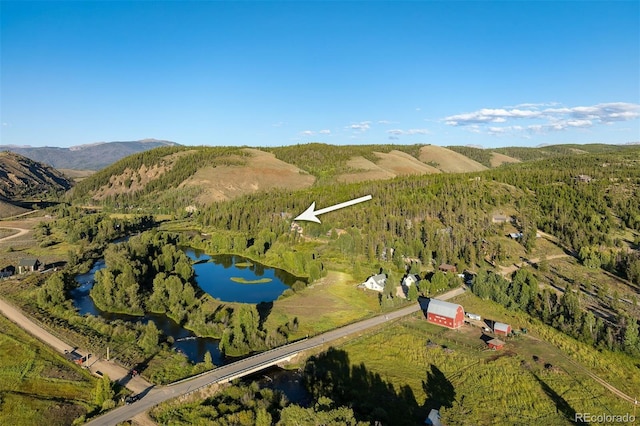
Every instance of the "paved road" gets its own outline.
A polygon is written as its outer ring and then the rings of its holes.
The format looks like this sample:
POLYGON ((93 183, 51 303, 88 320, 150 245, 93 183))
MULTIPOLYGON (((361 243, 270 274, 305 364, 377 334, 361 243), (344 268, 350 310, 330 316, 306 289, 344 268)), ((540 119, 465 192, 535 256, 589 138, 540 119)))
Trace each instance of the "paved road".
MULTIPOLYGON (((223 383, 274 364, 288 357, 292 357, 303 351, 337 341, 393 320, 418 312, 421 308, 417 302, 410 306, 336 329, 317 336, 274 349, 215 369, 190 379, 178 382, 171 385, 151 389, 147 392, 143 392, 141 399, 133 404, 123 406, 113 410, 86 424, 94 426, 113 425, 130 419, 136 415, 147 410, 160 403, 172 398, 190 393, 200 388, 216 383, 223 383)), ((461 287, 443 294, 437 298, 441 300, 447 300, 465 292, 461 287)))
MULTIPOLYGON (((24 315, 20 310, 4 300, 0 299, 0 312, 9 319, 42 341, 46 343, 61 353, 74 350, 74 348, 61 340, 24 315)), ((102 359, 94 358, 89 360, 90 365, 90 371, 94 373, 98 371, 108 375, 111 380, 119 382, 126 387, 136 393, 142 392, 152 386, 149 382, 138 376, 132 379, 128 375, 128 370, 112 362, 102 359)), ((81 355, 86 355, 87 351, 77 350, 75 351, 81 355)))

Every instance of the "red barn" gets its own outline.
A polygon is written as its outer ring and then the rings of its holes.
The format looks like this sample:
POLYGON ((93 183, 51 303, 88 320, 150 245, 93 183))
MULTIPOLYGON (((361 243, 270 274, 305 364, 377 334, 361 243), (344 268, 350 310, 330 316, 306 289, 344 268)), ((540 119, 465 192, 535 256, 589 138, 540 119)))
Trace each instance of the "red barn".
POLYGON ((463 307, 460 305, 439 300, 431 298, 429 301, 427 308, 427 319, 429 322, 451 328, 460 328, 464 323, 464 317, 465 315, 463 307))
POLYGON ((506 336, 510 334, 511 333, 511 329, 510 325, 504 323, 496 322, 494 324, 494 333, 497 334, 501 334, 506 336))

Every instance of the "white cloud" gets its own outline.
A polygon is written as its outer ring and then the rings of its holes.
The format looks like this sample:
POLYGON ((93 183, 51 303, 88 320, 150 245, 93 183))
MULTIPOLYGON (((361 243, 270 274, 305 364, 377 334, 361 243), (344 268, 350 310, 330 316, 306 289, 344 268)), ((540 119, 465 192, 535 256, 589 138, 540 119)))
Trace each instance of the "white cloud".
POLYGON ((355 131, 364 132, 369 131, 371 122, 369 121, 364 121, 357 123, 353 123, 349 126, 347 128, 355 131))
POLYGON ((272 127, 281 127, 285 125, 286 123, 281 121, 280 122, 274 123, 273 122, 272 127))
POLYGON ((312 136, 316 133, 315 132, 310 130, 307 130, 300 132, 300 135, 305 136, 312 136))
POLYGON ((425 135, 429 133, 430 133, 428 129, 410 129, 406 131, 406 134, 411 135, 418 135, 416 134, 425 135))
POLYGON ((322 135, 330 135, 331 133, 332 132, 328 129, 322 129, 324 130, 320 130, 318 133, 322 135))
POLYGON ((406 130, 400 129, 389 129, 391 130, 387 130, 387 133, 395 136, 404 135, 425 135, 430 133, 428 129, 410 129, 406 130))
POLYGON ((473 133, 486 132, 493 135, 510 134, 521 132, 536 133, 545 133, 551 131, 561 131, 570 128, 588 128, 599 125, 636 119, 640 117, 640 104, 617 102, 615 103, 603 103, 590 106, 558 107, 556 103, 544 104, 521 104, 514 107, 509 107, 494 109, 485 108, 472 112, 449 116, 442 119, 447 125, 466 128, 473 133), (502 126, 491 126, 490 124, 510 123, 516 120, 540 121, 541 123, 532 123, 525 126, 509 125, 502 126))
POLYGON ((376 123, 381 124, 386 124, 384 125, 392 124, 393 122, 389 120, 380 120, 376 123))

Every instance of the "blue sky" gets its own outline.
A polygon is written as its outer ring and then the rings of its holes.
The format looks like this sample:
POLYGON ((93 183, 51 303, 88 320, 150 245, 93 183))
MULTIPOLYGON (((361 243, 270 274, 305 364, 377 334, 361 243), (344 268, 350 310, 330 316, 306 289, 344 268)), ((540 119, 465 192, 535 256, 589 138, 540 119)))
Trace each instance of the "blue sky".
POLYGON ((1 0, 0 144, 66 146, 105 141, 151 138, 171 140, 182 144, 274 146, 317 141, 335 144, 374 143, 501 146, 534 146, 546 143, 624 143, 640 140, 640 2, 636 1, 390 2, 368 1, 342 2, 179 2, 137 1, 10 2, 1 0))

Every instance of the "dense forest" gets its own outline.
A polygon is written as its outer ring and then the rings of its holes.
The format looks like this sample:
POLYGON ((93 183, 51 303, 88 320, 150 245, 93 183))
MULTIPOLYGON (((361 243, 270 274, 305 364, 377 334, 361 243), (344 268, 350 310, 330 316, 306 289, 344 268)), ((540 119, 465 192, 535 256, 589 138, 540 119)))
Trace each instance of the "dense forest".
MULTIPOLYGON (((501 238, 503 226, 492 222, 494 214, 506 214, 521 234, 518 241, 528 253, 535 248, 537 229, 557 237, 561 245, 589 267, 600 267, 635 284, 640 281, 640 257, 637 251, 624 249, 640 243, 637 237, 625 245, 625 229, 640 231, 640 167, 637 147, 619 147, 587 145, 576 155, 577 146, 556 146, 532 150, 547 159, 503 166, 480 173, 415 176, 353 184, 325 185, 321 179, 309 190, 296 192, 279 190, 249 195, 233 200, 200 207, 190 218, 208 232, 209 238, 193 237, 189 244, 211 253, 239 253, 314 280, 326 273, 327 264, 343 264, 358 280, 382 269, 396 282, 411 265, 428 270, 442 263, 454 264, 458 270, 493 269, 494 265, 505 260, 509 250, 506 241, 501 238), (359 208, 342 209, 325 216, 321 224, 303 223, 292 233, 291 217, 307 208, 314 200, 319 207, 335 204, 363 194, 371 194, 374 199, 359 208)), ((270 149, 279 159, 292 163, 320 178, 328 178, 345 171, 347 160, 357 154, 375 161, 371 147, 338 147, 310 144, 270 149)), ((117 166, 122 169, 166 160, 168 154, 180 153, 161 183, 170 187, 196 171, 198 162, 220 164, 238 157, 239 150, 216 148, 190 154, 180 147, 167 147, 129 157, 117 166)), ((145 310, 172 310, 158 295, 152 298, 154 306, 138 306, 135 297, 125 304, 127 291, 120 289, 121 306, 111 303, 111 309, 139 313, 145 310)), ((126 194, 105 203, 113 208, 138 200, 154 191, 155 183, 140 193, 126 194)), ((151 268, 150 272, 161 275, 157 282, 177 282, 179 275, 151 268)), ((487 163, 489 152, 475 153, 474 148, 458 147, 465 153, 487 163)), ((94 179, 91 184, 78 188, 77 196, 105 183, 94 179)), ((143 290, 152 295, 153 283, 142 278, 143 290)), ((401 147, 406 152, 416 156, 420 146, 401 147)), ((184 212, 176 204, 163 206, 182 216, 184 212)), ((422 287, 422 292, 429 295, 430 276, 422 287)), ((400 147, 389 145, 375 148, 383 152, 400 147)), ((99 285, 95 291, 97 301, 102 301, 99 285)), ((178 310, 171 314, 179 319, 185 316, 178 310)), ((82 236, 70 228, 69 236, 82 236)), ((133 251, 128 259, 137 262, 133 251)), ((620 336, 622 328, 618 328, 614 335, 620 336)), ((108 286, 110 295, 116 287, 108 286)), ((437 279, 435 288, 442 288, 437 279)), ((185 205, 174 197, 174 202, 185 205)))

